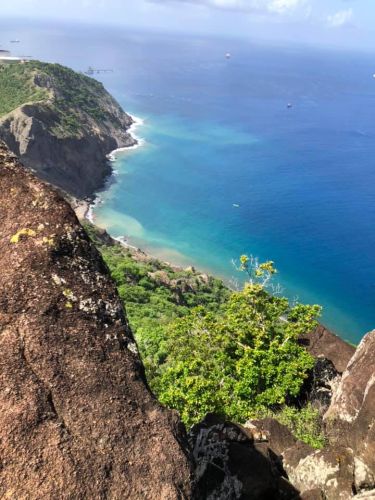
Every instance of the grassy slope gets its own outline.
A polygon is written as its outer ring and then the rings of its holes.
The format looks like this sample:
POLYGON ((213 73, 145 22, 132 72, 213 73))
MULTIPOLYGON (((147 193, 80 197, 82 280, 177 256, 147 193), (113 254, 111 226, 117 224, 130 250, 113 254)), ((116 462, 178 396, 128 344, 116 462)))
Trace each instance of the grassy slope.
POLYGON ((98 122, 104 122, 108 119, 113 122, 114 117, 108 115, 103 99, 108 99, 108 95, 105 91, 103 85, 95 80, 58 64, 43 63, 38 61, 31 61, 24 64, 7 64, 0 67, 0 116, 10 112, 23 104, 43 101, 56 115, 57 119, 52 130, 55 135, 62 138, 79 135, 90 118, 98 122), (52 85, 53 93, 43 86, 52 85), (38 85, 34 80, 38 74, 38 85))
POLYGON ((33 103, 48 99, 48 91, 35 85, 34 78, 36 71, 34 67, 27 64, 6 64, 0 66, 0 117, 12 111, 25 103, 33 103))

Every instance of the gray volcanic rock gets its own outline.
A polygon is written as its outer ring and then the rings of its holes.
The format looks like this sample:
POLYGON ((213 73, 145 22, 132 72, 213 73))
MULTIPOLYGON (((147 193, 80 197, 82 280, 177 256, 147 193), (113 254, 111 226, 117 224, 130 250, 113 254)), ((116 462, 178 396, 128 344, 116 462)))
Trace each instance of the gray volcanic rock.
POLYGON ((320 495, 327 500, 347 500, 353 498, 373 498, 375 486, 375 330, 364 337, 347 366, 333 394, 333 398, 324 418, 329 445, 325 449, 317 451, 302 448, 292 447, 283 452, 283 465, 292 484, 301 491, 303 499, 306 493, 320 495))
POLYGON ((315 365, 309 374, 308 378, 301 389, 301 393, 297 399, 299 404, 303 405, 309 402, 320 411, 321 416, 325 413, 329 406, 332 398, 340 382, 342 374, 355 351, 355 347, 351 345, 335 335, 322 325, 318 325, 314 331, 300 336, 299 341, 315 359, 315 365))
POLYGON ((305 380, 297 399, 299 404, 303 407, 306 403, 310 403, 314 408, 318 409, 321 416, 326 412, 331 402, 333 395, 339 384, 341 379, 341 375, 335 368, 334 364, 328 359, 320 357, 315 359, 315 364, 308 374, 308 378, 305 380))
POLYGON ((375 488, 375 330, 365 336, 356 351, 349 363, 331 403, 330 407, 324 417, 332 445, 339 443, 348 447, 353 451, 355 463, 355 486, 357 490, 375 488))
POLYGON ((354 468, 353 457, 351 451, 343 447, 338 447, 333 449, 320 450, 311 452, 305 455, 306 449, 300 449, 298 454, 296 449, 287 450, 283 458, 283 463, 289 479, 294 486, 301 491, 302 496, 312 491, 319 491, 323 498, 330 500, 347 500, 352 497, 354 468))
POLYGON ((135 343, 118 296, 107 269, 98 252, 90 242, 71 209, 54 190, 36 179, 32 174, 23 169, 0 144, 0 406, 0 498, 29 499, 181 499, 191 497, 190 465, 184 434, 178 415, 161 407, 147 388, 135 343))
POLYGON ((102 84, 93 79, 61 66, 32 61, 22 68, 29 73, 36 92, 44 92, 45 97, 38 102, 22 104, 4 116, 0 117, 0 137, 28 168, 34 169, 38 176, 78 198, 92 196, 96 191, 104 186, 105 180, 112 171, 107 155, 116 148, 134 145, 137 141, 127 132, 133 121, 104 88, 102 84))

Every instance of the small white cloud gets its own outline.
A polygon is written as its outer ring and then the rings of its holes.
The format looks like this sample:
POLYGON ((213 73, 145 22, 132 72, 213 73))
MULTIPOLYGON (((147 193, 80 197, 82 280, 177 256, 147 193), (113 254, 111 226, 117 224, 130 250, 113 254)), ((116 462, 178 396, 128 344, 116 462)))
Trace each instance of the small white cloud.
POLYGON ((272 0, 269 4, 268 9, 272 12, 281 13, 279 14, 285 13, 294 9, 301 6, 304 1, 305 0, 272 0))
POLYGON ((351 20, 353 16, 353 9, 349 8, 349 9, 339 11, 332 15, 328 16, 327 21, 329 26, 334 27, 334 28, 341 27, 348 24, 351 20))

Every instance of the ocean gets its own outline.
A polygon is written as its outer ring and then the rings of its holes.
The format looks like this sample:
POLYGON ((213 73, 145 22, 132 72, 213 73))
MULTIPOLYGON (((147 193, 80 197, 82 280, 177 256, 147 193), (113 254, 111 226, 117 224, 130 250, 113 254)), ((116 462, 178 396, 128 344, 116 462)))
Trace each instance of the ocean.
POLYGON ((336 333, 353 342, 358 342, 366 332, 375 327, 375 78, 375 60, 371 55, 294 45, 268 46, 245 40, 144 32, 99 26, 4 23, 1 32, 3 49, 14 37, 21 40, 15 51, 82 70, 90 66, 114 71, 96 75, 129 113, 143 120, 135 132, 141 139, 140 147, 118 154, 113 165, 116 173, 100 196, 101 202, 93 210, 96 223, 107 228, 112 235, 125 238, 132 244, 173 263, 201 268, 240 286, 242 278, 232 263, 243 253, 274 261, 279 272, 277 279, 289 298, 323 305, 322 321, 336 333))

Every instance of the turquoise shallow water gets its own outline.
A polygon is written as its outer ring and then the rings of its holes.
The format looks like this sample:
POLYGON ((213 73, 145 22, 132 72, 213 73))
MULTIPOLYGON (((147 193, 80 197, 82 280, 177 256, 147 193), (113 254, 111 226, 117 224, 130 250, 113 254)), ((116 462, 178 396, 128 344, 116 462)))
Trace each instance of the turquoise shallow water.
POLYGON ((134 244, 170 261, 185 264, 191 263, 229 279, 239 280, 231 261, 243 253, 251 253, 263 259, 274 259, 280 271, 279 279, 289 296, 324 305, 323 319, 332 329, 353 341, 358 341, 365 332, 373 327, 374 295, 373 242, 374 198, 371 180, 375 180, 372 156, 374 127, 369 112, 375 94, 369 64, 366 59, 349 61, 339 55, 312 53, 308 55, 280 50, 241 47, 238 61, 222 61, 221 54, 197 54, 187 41, 182 43, 188 54, 176 59, 174 50, 170 56, 173 62, 157 83, 151 81, 144 95, 136 96, 130 110, 144 118, 145 123, 138 133, 147 141, 142 148, 120 155, 115 165, 118 175, 115 182, 103 196, 104 201, 95 212, 98 223, 107 227, 116 236, 126 236, 134 244), (285 105, 290 101, 294 104, 290 110, 285 105), (361 75, 353 75, 359 68, 361 75))
MULTIPOLYGON (((335 275, 335 265, 332 270, 326 254, 330 252, 329 259, 336 258, 344 249, 337 245, 336 249, 328 247, 336 237, 332 234, 329 241, 324 241, 320 232, 320 224, 305 219, 306 211, 305 200, 294 200, 294 190, 303 188, 311 175, 306 170, 298 174, 299 179, 292 180, 296 172, 286 172, 285 186, 279 185, 276 173, 271 165, 268 179, 264 179, 260 158, 270 146, 265 140, 237 129, 208 123, 202 124, 194 130, 178 119, 172 120, 168 117, 149 116, 137 132, 146 142, 141 148, 120 154, 114 166, 117 172, 114 183, 100 195, 102 202, 94 212, 97 223, 108 228, 113 235, 127 237, 131 244, 138 246, 161 258, 182 265, 194 264, 234 282, 240 282, 241 278, 231 262, 244 252, 276 260, 280 273, 278 278, 288 295, 308 302, 324 304, 323 319, 331 328, 355 342, 361 337, 357 333, 361 327, 352 311, 345 311, 346 293, 342 295, 343 305, 330 285, 347 281, 347 277, 335 275), (245 175, 241 167, 228 162, 228 155, 238 156, 240 148, 246 148, 255 159, 250 172, 245 175), (330 271, 329 286, 325 286, 323 276, 330 271), (285 215, 291 218, 285 222, 285 215), (319 247, 319 255, 314 255, 319 247)), ((314 194, 308 191, 307 197, 313 202, 314 194)))
POLYGON ((19 27, 17 35, 35 57, 67 64, 79 70, 88 67, 113 67, 115 72, 98 76, 128 112, 145 119, 137 133, 146 139, 144 147, 121 154, 114 166, 118 173, 106 192, 100 194, 104 202, 95 209, 96 220, 117 236, 126 236, 134 243, 172 262, 195 265, 229 279, 238 279, 231 261, 243 253, 274 260, 280 272, 279 279, 289 296, 324 305, 323 322, 344 337, 357 343, 365 332, 375 327, 375 194, 375 123, 374 119, 375 87, 373 58, 363 54, 318 51, 304 47, 266 47, 234 40, 222 40, 137 33, 100 27, 19 27), (233 54, 229 61, 223 56, 229 51, 233 54))

